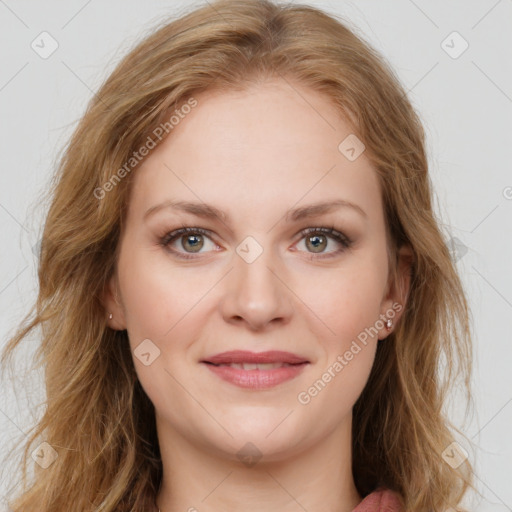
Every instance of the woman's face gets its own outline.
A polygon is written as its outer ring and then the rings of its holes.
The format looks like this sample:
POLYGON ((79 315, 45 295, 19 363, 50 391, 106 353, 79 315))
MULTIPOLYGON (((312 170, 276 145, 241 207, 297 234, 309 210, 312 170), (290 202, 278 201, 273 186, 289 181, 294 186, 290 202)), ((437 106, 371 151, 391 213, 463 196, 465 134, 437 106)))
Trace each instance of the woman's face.
POLYGON ((398 322, 400 299, 388 281, 388 264, 383 207, 377 176, 351 132, 328 99, 308 89, 279 80, 253 86, 244 93, 209 92, 196 96, 197 104, 136 170, 115 278, 111 282, 107 304, 114 317, 110 326, 127 331, 140 383, 155 406, 160 433, 187 440, 209 451, 234 459, 248 442, 269 460, 285 458, 322 440, 337 428, 351 424, 351 412, 369 377, 378 341, 388 335, 382 321, 385 315, 398 322), (297 356, 304 364, 283 367, 286 356, 269 356, 281 369, 232 367, 225 358, 222 367, 207 363, 215 355, 230 351, 283 351, 297 356), (188 233, 167 236, 183 227, 191 228, 188 233), (338 201, 338 206, 327 208, 317 206, 338 201), (320 231, 333 228, 334 234, 320 231), (210 214, 220 212, 220 219, 210 214))

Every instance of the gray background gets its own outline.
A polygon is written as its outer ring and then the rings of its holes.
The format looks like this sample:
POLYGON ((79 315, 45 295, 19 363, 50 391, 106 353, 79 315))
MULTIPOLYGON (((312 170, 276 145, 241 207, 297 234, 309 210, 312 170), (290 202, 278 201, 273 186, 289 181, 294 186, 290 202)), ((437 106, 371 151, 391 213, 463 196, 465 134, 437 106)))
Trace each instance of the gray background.
MULTIPOLYGON (((474 398, 476 408, 463 426, 463 412, 455 392, 448 413, 472 441, 469 458, 476 468, 476 483, 486 499, 467 502, 473 511, 512 511, 512 448, 510 429, 512 422, 511 330, 512 303, 511 242, 512 186, 512 53, 512 0, 459 1, 365 0, 354 2, 312 0, 305 2, 348 19, 352 27, 386 57, 406 87, 412 103, 419 112, 426 128, 431 173, 437 198, 437 208, 447 239, 452 239, 458 266, 470 299, 475 337, 474 398), (460 56, 465 40, 469 46, 460 56)), ((0 115, 1 123, 0 222, 0 344, 4 344, 37 295, 36 260, 33 250, 39 239, 44 212, 39 195, 47 185, 60 153, 94 92, 128 49, 164 17, 180 15, 191 6, 201 6, 205 1, 168 1, 114 0, 28 1, 0 0, 0 115), (43 59, 30 45, 40 44, 42 31, 46 31, 59 43, 55 53, 43 59)), ((4 376, 0 401, 1 455, 28 432, 31 424, 42 414, 43 386, 40 373, 23 380, 21 372, 29 361, 37 340, 35 334, 17 355, 17 379, 12 383, 4 376)), ((16 478, 11 469, 12 457, 1 471, 0 501, 6 510, 3 498, 16 478)), ((51 48, 47 38, 45 48, 51 48)))

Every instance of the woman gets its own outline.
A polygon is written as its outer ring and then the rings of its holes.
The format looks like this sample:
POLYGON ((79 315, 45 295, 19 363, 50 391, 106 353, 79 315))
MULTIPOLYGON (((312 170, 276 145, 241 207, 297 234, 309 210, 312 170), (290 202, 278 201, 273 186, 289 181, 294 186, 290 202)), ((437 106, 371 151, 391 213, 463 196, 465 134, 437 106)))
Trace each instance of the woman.
POLYGON ((461 511, 461 501, 472 482, 472 471, 441 408, 456 376, 461 374, 469 396, 471 345, 467 303, 449 251, 434 216, 422 125, 397 78, 377 53, 339 21, 309 6, 278 6, 268 1, 220 1, 196 10, 158 29, 125 57, 92 100, 62 159, 41 244, 38 297, 35 315, 27 318, 5 350, 3 361, 36 326, 42 326, 41 362, 46 370, 47 409, 24 452, 35 460, 35 477, 10 504, 13 511, 299 511, 461 511))

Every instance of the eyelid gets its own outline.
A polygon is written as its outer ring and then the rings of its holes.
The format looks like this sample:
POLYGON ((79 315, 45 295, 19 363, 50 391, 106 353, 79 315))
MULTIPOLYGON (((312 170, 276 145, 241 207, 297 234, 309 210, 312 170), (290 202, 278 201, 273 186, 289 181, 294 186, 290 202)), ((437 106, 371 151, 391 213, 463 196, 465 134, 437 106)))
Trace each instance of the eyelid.
POLYGON ((173 230, 167 231, 164 235, 159 237, 159 244, 175 254, 177 253, 181 255, 185 253, 178 252, 168 247, 170 242, 178 239, 188 233, 198 233, 204 235, 209 238, 215 243, 212 231, 204 228, 196 227, 191 227, 184 225, 182 227, 173 230))
POLYGON ((318 233, 322 233, 332 238, 339 239, 338 241, 341 243, 344 242, 348 246, 353 243, 352 239, 345 234, 341 231, 335 229, 334 226, 327 227, 325 226, 321 226, 317 227, 311 227, 303 229, 299 233, 303 237, 309 234, 318 233))

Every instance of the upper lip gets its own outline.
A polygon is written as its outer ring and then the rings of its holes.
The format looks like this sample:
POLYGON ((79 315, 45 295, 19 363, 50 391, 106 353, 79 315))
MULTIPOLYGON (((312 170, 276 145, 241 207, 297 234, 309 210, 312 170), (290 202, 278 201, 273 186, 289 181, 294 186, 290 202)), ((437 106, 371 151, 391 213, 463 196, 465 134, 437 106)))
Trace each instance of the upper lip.
POLYGON ((292 364, 309 363, 309 361, 303 357, 292 353, 281 351, 269 351, 256 353, 248 351, 235 350, 217 354, 201 361, 214 364, 229 364, 233 363, 237 364, 248 363, 258 364, 271 363, 285 363, 292 364))

